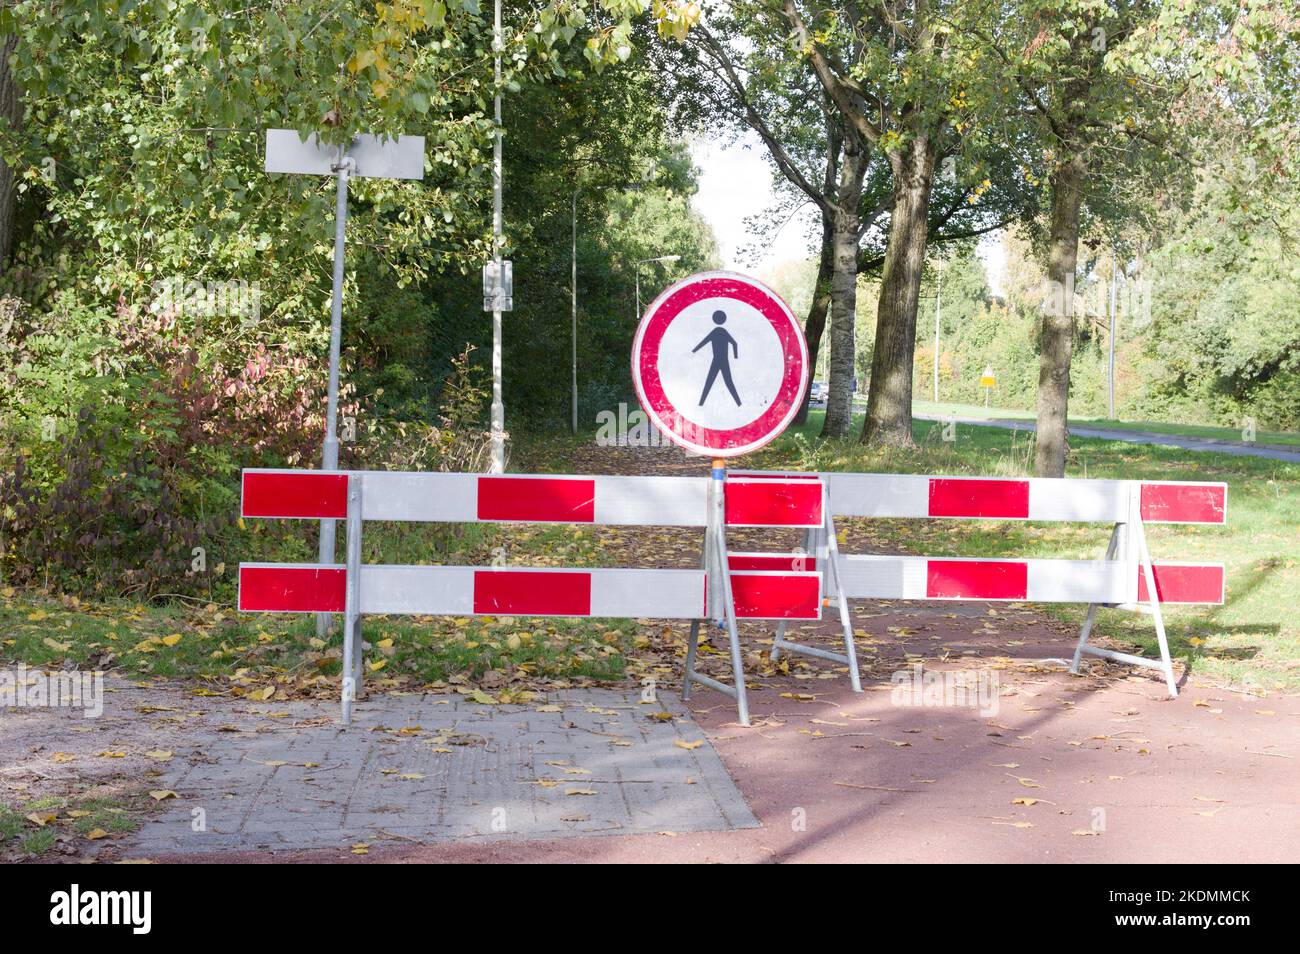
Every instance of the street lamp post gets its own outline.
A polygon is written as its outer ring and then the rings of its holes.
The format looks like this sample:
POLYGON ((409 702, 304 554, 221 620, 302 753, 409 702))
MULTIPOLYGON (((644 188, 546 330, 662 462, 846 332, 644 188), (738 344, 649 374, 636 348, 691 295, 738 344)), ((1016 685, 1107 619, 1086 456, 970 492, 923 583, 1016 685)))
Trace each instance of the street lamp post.
POLYGON ((1117 263, 1112 251, 1112 269, 1109 308, 1108 355, 1108 419, 1115 420, 1115 331, 1117 311, 1117 286, 1118 274, 1117 263))
POLYGON ((937 272, 936 301, 935 334, 933 369, 933 399, 935 404, 939 404, 940 337, 941 291, 942 267, 938 267, 937 272))
POLYGON ((640 260, 634 263, 636 292, 636 304, 635 319, 639 322, 641 318, 641 310, 639 288, 639 271, 640 265, 655 262, 674 262, 680 260, 681 255, 666 255, 640 260))
POLYGON ((500 0, 496 0, 494 7, 494 28, 493 37, 495 92, 494 98, 493 187, 493 260, 497 285, 494 296, 492 327, 493 333, 492 367, 493 375, 493 391, 491 409, 491 454, 490 469, 492 473, 503 473, 505 466, 504 441, 504 417, 502 375, 502 299, 501 287, 502 263, 502 140, 501 87, 502 16, 500 0))
POLYGON ((577 302, 576 221, 577 201, 579 189, 575 188, 573 192, 572 203, 571 287, 572 387, 571 393, 572 403, 572 431, 576 436, 578 429, 578 396, 577 373, 577 302))

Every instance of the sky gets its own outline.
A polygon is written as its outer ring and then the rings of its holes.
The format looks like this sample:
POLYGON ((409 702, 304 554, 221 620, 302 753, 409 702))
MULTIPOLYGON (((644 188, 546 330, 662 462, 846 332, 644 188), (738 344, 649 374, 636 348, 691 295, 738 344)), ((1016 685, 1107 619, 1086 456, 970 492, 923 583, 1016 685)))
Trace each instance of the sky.
MULTIPOLYGON (((690 146, 693 160, 700 171, 699 191, 693 199, 693 206, 711 226, 717 239, 724 268, 762 275, 785 261, 804 259, 816 253, 814 245, 819 229, 819 215, 811 202, 798 209, 772 237, 763 237, 764 254, 756 266, 737 257, 744 247, 755 242, 745 228, 745 219, 766 209, 775 201, 771 168, 765 158, 765 148, 753 131, 748 131, 730 145, 714 140, 698 140, 690 146)), ((1001 294, 1005 260, 996 232, 980 243, 978 252, 985 265, 992 292, 1001 294)))

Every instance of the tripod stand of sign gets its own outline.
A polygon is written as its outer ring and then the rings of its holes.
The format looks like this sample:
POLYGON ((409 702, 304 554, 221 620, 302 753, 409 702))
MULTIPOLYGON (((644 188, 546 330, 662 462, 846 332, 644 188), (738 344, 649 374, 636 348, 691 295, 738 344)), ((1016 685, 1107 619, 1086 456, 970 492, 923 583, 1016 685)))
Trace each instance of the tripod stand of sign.
POLYGON ((633 343, 632 376, 641 406, 659 430, 675 443, 692 452, 717 458, 734 457, 760 448, 784 431, 797 413, 808 383, 808 351, 799 323, 781 297, 759 281, 738 273, 719 271, 696 274, 669 287, 646 309, 633 343))

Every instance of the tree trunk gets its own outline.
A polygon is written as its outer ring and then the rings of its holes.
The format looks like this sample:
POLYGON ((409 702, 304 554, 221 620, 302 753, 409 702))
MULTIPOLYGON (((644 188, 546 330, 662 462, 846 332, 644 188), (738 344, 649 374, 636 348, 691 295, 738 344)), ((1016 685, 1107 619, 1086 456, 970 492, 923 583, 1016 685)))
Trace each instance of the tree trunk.
MULTIPOLYGON (((9 59, 16 47, 17 36, 0 36, 0 126, 7 125, 11 128, 16 128, 21 120, 21 105, 17 89, 9 67, 9 59)), ((0 158, 0 275, 4 274, 5 266, 11 250, 15 221, 16 201, 13 170, 0 158)))
POLYGON ((876 445, 911 446, 913 363, 919 294, 928 236, 927 218, 934 173, 934 142, 927 133, 917 133, 891 160, 894 181, 889 235, 879 298, 867 414, 861 442, 876 445))
POLYGON ((1047 269, 1048 291, 1040 332, 1040 371, 1037 405, 1035 473, 1041 477, 1063 477, 1068 446, 1067 422, 1070 369, 1075 332, 1073 301, 1079 230, 1079 217, 1086 164, 1081 151, 1076 153, 1053 173, 1051 183, 1052 197, 1047 269))
POLYGON ((830 302, 831 292, 830 286, 833 270, 833 219, 823 210, 822 215, 822 239, 818 270, 811 303, 805 323, 804 332, 807 345, 809 374, 800 408, 794 420, 796 426, 806 424, 810 405, 811 389, 830 302))
POLYGON ((822 437, 843 439, 851 434, 852 390, 856 347, 855 330, 859 213, 863 181, 867 166, 868 152, 854 137, 846 137, 835 205, 832 245, 833 263, 830 298, 831 318, 828 398, 822 437))

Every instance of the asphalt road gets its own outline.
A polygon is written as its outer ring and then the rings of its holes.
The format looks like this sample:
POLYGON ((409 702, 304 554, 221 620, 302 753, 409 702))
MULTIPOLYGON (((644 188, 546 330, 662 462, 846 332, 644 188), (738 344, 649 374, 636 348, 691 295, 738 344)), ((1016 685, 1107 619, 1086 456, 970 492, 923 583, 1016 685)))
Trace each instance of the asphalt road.
MULTIPOLYGON (((1241 442, 1085 426, 1070 426, 1070 433, 1082 437, 1121 441, 1138 444, 1167 446, 1196 451, 1208 451, 1234 455, 1266 458, 1292 463, 1300 463, 1300 451, 1276 445, 1241 442)), ((958 418, 956 423, 1031 432, 1035 430, 1035 422, 1025 420, 958 418)), ((936 422, 950 419, 926 415, 916 415, 917 419, 936 422)))

